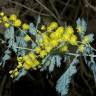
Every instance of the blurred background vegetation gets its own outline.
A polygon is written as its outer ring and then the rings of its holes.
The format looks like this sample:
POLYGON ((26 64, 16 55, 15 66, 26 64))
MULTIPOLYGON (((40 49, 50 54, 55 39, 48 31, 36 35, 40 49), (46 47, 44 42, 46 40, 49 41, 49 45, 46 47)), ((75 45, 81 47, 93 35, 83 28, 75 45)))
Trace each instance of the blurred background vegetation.
MULTIPOLYGON (((88 25, 88 28, 87 33, 92 32, 96 37, 96 0, 0 0, 0 11, 3 11, 8 16, 13 13, 15 13, 23 22, 27 22, 28 23, 33 22, 35 25, 36 23, 39 15, 41 18, 41 24, 48 24, 52 21, 57 21, 59 24, 64 25, 65 20, 68 24, 74 25, 78 17, 79 18, 83 18, 87 21, 88 25)), ((14 53, 13 52, 12 57, 13 59, 7 62, 9 64, 5 64, 8 65, 3 69, 0 68, 0 96, 19 96, 17 95, 26 96, 58 96, 57 92, 55 91, 55 87, 56 81, 62 74, 64 70, 65 65, 58 69, 55 69, 53 73, 51 74, 46 73, 48 72, 41 72, 41 74, 38 70, 36 71, 29 72, 28 75, 22 78, 18 81, 17 82, 13 82, 11 78, 9 77, 8 70, 13 66, 12 64, 16 63, 16 57, 14 53)), ((78 68, 79 72, 76 75, 74 79, 71 83, 70 86, 70 96, 95 96, 96 86, 96 84, 93 78, 93 75, 89 68, 86 65, 82 57, 81 60, 82 66, 79 66, 78 64, 78 68)), ((0 45, 0 57, 1 57, 5 47, 5 45, 1 45, 1 42, 0 45)), ((96 44, 95 39, 92 45, 95 49, 96 48, 96 44)), ((0 24, 0 31, 5 30, 0 24)), ((0 34, 0 38, 2 37, 2 34, 0 34)))

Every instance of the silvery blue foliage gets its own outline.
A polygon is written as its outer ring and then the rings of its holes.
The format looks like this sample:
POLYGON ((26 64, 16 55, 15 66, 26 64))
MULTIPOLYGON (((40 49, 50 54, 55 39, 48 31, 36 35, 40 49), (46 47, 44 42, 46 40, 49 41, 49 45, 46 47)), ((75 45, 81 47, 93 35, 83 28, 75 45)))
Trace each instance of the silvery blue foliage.
POLYGON ((87 29, 87 24, 84 19, 82 19, 78 18, 76 22, 77 26, 80 26, 81 28, 81 32, 79 32, 81 39, 82 39, 87 29))
POLYGON ((37 46, 35 42, 31 42, 31 46, 33 50, 36 46, 37 46))
POLYGON ((88 61, 88 63, 89 69, 90 67, 93 72, 95 82, 96 80, 96 63, 93 56, 90 57, 90 61, 88 61))
POLYGON ((55 63, 55 57, 53 56, 50 61, 49 70, 49 72, 52 72, 54 69, 55 65, 56 61, 55 63))
POLYGON ((74 59, 68 68, 67 71, 63 73, 63 74, 57 82, 56 89, 58 92, 59 94, 60 92, 61 96, 67 96, 68 95, 69 85, 71 81, 73 75, 77 72, 76 65, 78 62, 78 60, 76 59, 74 59))
POLYGON ((41 71, 49 69, 47 70, 50 72, 52 72, 54 70, 55 66, 58 67, 60 67, 61 63, 61 59, 62 59, 60 55, 51 55, 49 56, 50 55, 46 56, 44 60, 43 60, 41 64, 44 66, 41 68, 41 71))
POLYGON ((15 79, 17 82, 21 77, 26 75, 27 71, 23 69, 20 69, 19 72, 19 74, 15 79))
POLYGON ((8 40, 8 48, 14 49, 13 50, 16 54, 17 51, 16 44, 14 36, 14 27, 12 26, 6 30, 5 35, 5 39, 8 40))
POLYGON ((37 32, 36 28, 33 23, 30 23, 30 27, 29 32, 30 34, 36 36, 37 32))
POLYGON ((87 35, 89 39, 89 43, 90 43, 94 40, 93 36, 94 38, 94 34, 89 34, 87 35))
POLYGON ((8 48, 4 53, 4 55, 1 62, 0 61, 0 66, 1 64, 4 68, 6 61, 10 59, 11 52, 8 48))
POLYGON ((61 66, 61 59, 62 59, 60 55, 56 55, 54 56, 56 61, 56 66, 59 67, 61 66))
POLYGON ((87 28, 87 24, 85 20, 83 19, 78 18, 76 22, 77 26, 80 26, 82 30, 82 32, 86 32, 87 28))
POLYGON ((6 40, 8 41, 8 46, 6 47, 8 47, 6 51, 5 50, 4 55, 0 64, 4 67, 5 64, 8 59, 9 61, 11 52, 10 49, 12 49, 16 54, 17 51, 16 44, 14 36, 14 27, 12 25, 11 27, 7 29, 4 35, 6 40))
MULTIPOLYGON (((20 32, 19 36, 16 36, 16 43, 18 47, 26 48, 27 47, 27 43, 24 39, 24 33, 22 32, 20 32)), ((18 52, 17 56, 18 54, 18 56, 22 56, 26 54, 26 50, 22 49, 17 48, 19 49, 17 50, 18 52)))

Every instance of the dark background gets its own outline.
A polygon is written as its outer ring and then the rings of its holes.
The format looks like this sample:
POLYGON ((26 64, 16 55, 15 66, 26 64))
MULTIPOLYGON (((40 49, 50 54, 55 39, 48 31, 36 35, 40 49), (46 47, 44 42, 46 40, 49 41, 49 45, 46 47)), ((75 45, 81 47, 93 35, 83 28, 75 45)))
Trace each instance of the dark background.
MULTIPOLYGON (((88 28, 87 33, 94 33, 95 36, 94 37, 95 39, 96 33, 96 7, 95 9, 96 4, 96 0, 0 0, 0 10, 4 12, 8 16, 13 13, 15 13, 23 22, 27 22, 28 23, 33 22, 36 26, 36 23, 39 15, 41 18, 41 24, 48 24, 52 21, 57 21, 60 25, 64 25, 64 23, 65 21, 74 26, 75 22, 76 22, 77 18, 83 18, 87 21, 88 25, 88 28)), ((10 77, 8 73, 9 69, 13 66, 14 62, 16 62, 16 57, 14 53, 12 55, 12 60, 11 60, 6 63, 6 67, 3 69, 0 68, 0 96, 20 96, 18 95, 25 96, 59 96, 55 89, 56 82, 58 79, 62 74, 63 73, 66 66, 65 67, 63 63, 61 67, 62 68, 55 68, 54 72, 53 72, 50 74, 47 73, 49 72, 39 72, 38 70, 36 71, 30 71, 27 75, 23 77, 18 81, 14 82, 10 77)), ((69 94, 69 96, 95 96, 96 86, 93 76, 92 72, 86 65, 82 57, 81 60, 80 64, 78 64, 77 69, 78 67, 78 72, 74 77, 70 85, 69 94), (82 67, 81 65, 82 63, 82 67)), ((0 45, 0 57, 1 57, 5 47, 7 46, 3 45, 0 45)), ((91 45, 95 48, 96 48, 96 40, 93 41, 91 45)), ((4 30, 0 24, 0 29, 4 30)), ((0 39, 1 37, 3 38, 1 34, 0 35, 0 39)))

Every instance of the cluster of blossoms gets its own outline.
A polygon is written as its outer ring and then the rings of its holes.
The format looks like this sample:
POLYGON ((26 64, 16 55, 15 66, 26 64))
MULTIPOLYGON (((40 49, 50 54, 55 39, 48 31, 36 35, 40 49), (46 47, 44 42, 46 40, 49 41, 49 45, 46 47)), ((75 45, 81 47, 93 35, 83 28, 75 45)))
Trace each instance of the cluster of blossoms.
MULTIPOLYGON (((0 12, 0 23, 2 23, 6 28, 10 28, 8 27, 13 26, 17 28, 21 28, 22 30, 26 32, 26 34, 24 38, 26 42, 34 41, 34 42, 38 45, 33 48, 29 50, 31 50, 33 51, 23 56, 17 57, 18 64, 16 68, 15 69, 10 71, 9 73, 10 73, 12 78, 14 78, 18 76, 19 75, 19 71, 22 67, 25 70, 31 70, 29 69, 37 70, 35 69, 40 68, 42 67, 41 63, 43 59, 51 53, 55 51, 56 51, 61 54, 65 54, 69 52, 70 52, 70 46, 75 46, 77 50, 78 49, 80 53, 83 53, 86 47, 86 44, 90 43, 91 39, 90 41, 90 35, 85 35, 81 38, 80 39, 80 35, 82 35, 84 30, 83 30, 81 25, 80 27, 80 24, 76 26, 75 31, 73 27, 69 25, 64 26, 60 26, 57 22, 52 22, 48 25, 42 25, 40 29, 38 30, 37 28, 36 32, 37 30, 36 41, 32 40, 33 36, 32 37, 27 34, 28 30, 29 32, 30 26, 26 23, 24 23, 22 24, 21 20, 17 18, 18 17, 14 14, 10 15, 9 17, 5 16, 3 12, 0 12), (27 29, 27 33, 26 31, 27 29)), ((28 49, 27 47, 26 49, 28 49)))
POLYGON ((0 12, 0 23, 2 23, 6 29, 7 28, 8 28, 13 25, 15 27, 22 27, 23 30, 28 30, 29 29, 29 25, 26 23, 22 24, 21 20, 17 18, 18 17, 14 14, 10 15, 9 17, 4 14, 4 12, 0 12))
MULTIPOLYGON (((22 67, 27 70, 31 69, 36 70, 38 68, 42 67, 41 63, 40 63, 47 55, 51 53, 55 50, 58 49, 56 50, 60 53, 64 53, 62 54, 69 52, 70 52, 69 47, 72 46, 76 46, 80 53, 83 53, 85 49, 85 45, 89 43, 90 41, 89 35, 85 35, 82 39, 83 40, 79 41, 80 39, 80 37, 76 35, 74 34, 76 34, 73 29, 72 26, 62 27, 64 26, 59 26, 57 22, 53 22, 46 26, 44 25, 41 26, 41 30, 37 30, 38 32, 37 37, 40 37, 38 41, 37 39, 36 42, 39 46, 37 46, 32 50, 34 51, 24 56, 20 57, 17 58, 18 62, 18 66, 17 67, 13 72, 15 75, 16 77, 19 73, 17 70, 18 69, 22 67), (16 74, 17 72, 18 74, 16 74)), ((31 41, 31 37, 28 35, 27 34, 25 39, 27 42, 31 41)), ((81 31, 79 27, 79 30, 77 26, 76 31, 77 29, 77 33, 80 33, 81 31)), ((12 72, 11 75, 13 76, 12 72)))

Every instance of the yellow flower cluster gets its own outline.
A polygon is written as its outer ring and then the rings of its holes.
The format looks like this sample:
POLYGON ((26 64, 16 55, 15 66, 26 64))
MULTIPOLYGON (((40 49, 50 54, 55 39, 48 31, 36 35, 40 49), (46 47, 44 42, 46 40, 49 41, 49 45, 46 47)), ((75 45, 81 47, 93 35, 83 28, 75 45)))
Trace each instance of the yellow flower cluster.
POLYGON ((19 72, 17 68, 16 68, 13 70, 9 71, 11 79, 12 78, 16 78, 19 74, 19 72))
POLYGON ((24 63, 23 66, 26 70, 33 69, 35 70, 37 66, 41 65, 40 64, 36 57, 37 56, 33 53, 29 53, 28 55, 23 56, 24 63))
MULTIPOLYGON (((64 26, 60 26, 55 22, 50 23, 52 24, 48 24, 50 25, 46 28, 44 29, 48 29, 46 31, 50 33, 44 33, 42 34, 43 38, 43 47, 45 50, 45 51, 49 52, 54 48, 58 46, 61 42, 68 42, 72 45, 77 45, 77 37, 74 33, 74 31, 72 27, 73 26, 69 26, 66 28, 62 27, 64 26)), ((68 51, 68 47, 67 44, 65 45, 62 47, 61 46, 61 50, 65 51, 66 53, 68 51)))
POLYGON ((9 75, 13 78, 15 78, 19 75, 19 71, 21 68, 25 68, 23 69, 27 70, 31 69, 36 70, 38 66, 39 69, 40 65, 40 64, 38 60, 37 59, 36 55, 35 54, 31 52, 32 53, 30 53, 27 55, 21 56, 23 57, 18 57, 17 59, 18 63, 17 67, 13 70, 12 70, 8 72, 12 75, 9 75))
MULTIPOLYGON (((50 51, 56 47, 62 42, 64 42, 64 45, 60 47, 60 50, 58 51, 64 52, 68 52, 68 46, 70 46, 69 44, 77 46, 80 52, 84 52, 85 49, 84 44, 88 43, 89 41, 89 40, 88 36, 84 36, 83 40, 79 42, 81 42, 80 46, 79 44, 78 46, 78 40, 79 36, 78 38, 77 35, 76 36, 72 26, 68 26, 64 28, 63 26, 60 26, 56 23, 58 22, 53 22, 46 27, 44 25, 40 28, 43 30, 45 30, 45 33, 40 32, 43 34, 41 34, 43 37, 42 44, 41 46, 43 47, 43 51, 41 50, 42 48, 36 48, 37 54, 38 52, 41 57, 42 57, 46 56, 50 51), (42 54, 42 52, 44 56, 41 56, 42 54)), ((77 26, 77 32, 81 32, 81 27, 79 26, 77 26)))
POLYGON ((17 58, 18 62, 18 64, 17 68, 19 68, 23 66, 23 68, 27 70, 32 69, 36 69, 36 67, 40 64, 38 60, 37 59, 36 55, 35 54, 31 52, 32 53, 27 54, 29 55, 25 55, 21 57, 19 57, 17 58))
POLYGON ((68 52, 68 44, 74 45, 78 45, 77 41, 77 37, 74 33, 74 31, 72 27, 73 26, 68 26, 65 28, 62 26, 60 26, 56 23, 58 22, 53 22, 46 27, 44 25, 42 26, 41 27, 42 30, 46 32, 43 32, 42 34, 42 31, 40 35, 42 36, 42 39, 39 40, 39 44, 40 46, 35 48, 35 50, 34 48, 35 52, 40 56, 38 57, 44 58, 50 51, 51 53, 51 50, 55 48, 60 45, 63 41, 65 44, 64 45, 60 47, 59 51, 64 52, 68 52))
POLYGON ((3 13, 5 12, 0 12, 0 19, 1 17, 0 22, 1 23, 6 27, 4 28, 9 28, 11 26, 18 27, 22 27, 23 30, 28 30, 29 29, 29 25, 26 23, 22 24, 21 20, 17 18, 18 17, 14 14, 13 14, 8 17, 3 13))

